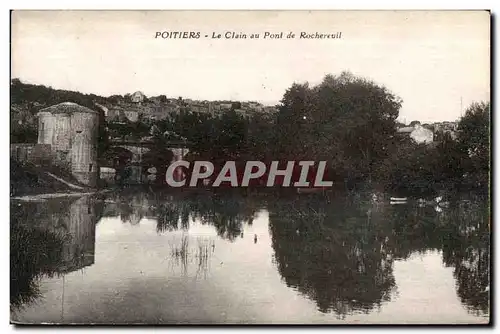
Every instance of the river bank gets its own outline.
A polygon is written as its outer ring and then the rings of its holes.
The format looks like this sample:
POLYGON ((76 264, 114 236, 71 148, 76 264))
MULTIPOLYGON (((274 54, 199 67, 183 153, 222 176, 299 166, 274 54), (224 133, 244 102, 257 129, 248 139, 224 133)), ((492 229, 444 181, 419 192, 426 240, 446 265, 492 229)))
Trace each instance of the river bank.
POLYGON ((11 200, 26 201, 43 201, 49 199, 60 198, 75 197, 79 197, 89 195, 96 195, 105 193, 113 191, 110 189, 101 189, 101 190, 82 192, 71 192, 51 193, 47 193, 31 195, 24 195, 11 197, 11 200))
POLYGON ((44 196, 58 194, 57 196, 73 196, 73 194, 90 193, 96 192, 98 189, 89 187, 78 182, 72 175, 52 166, 39 166, 27 163, 21 164, 11 159, 10 166, 10 194, 11 198, 30 196, 44 196))

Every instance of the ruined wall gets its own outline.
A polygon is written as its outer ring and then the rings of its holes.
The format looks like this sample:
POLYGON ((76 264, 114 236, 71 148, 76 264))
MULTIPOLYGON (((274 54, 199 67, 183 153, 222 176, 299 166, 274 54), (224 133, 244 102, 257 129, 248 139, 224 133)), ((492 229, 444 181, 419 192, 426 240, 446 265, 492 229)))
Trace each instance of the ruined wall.
POLYGON ((70 157, 69 155, 71 147, 71 115, 66 113, 58 113, 53 115, 53 133, 52 148, 54 159, 54 163, 64 169, 70 171, 71 165, 70 157))
POLYGON ((46 111, 39 112, 39 121, 38 142, 39 144, 50 145, 51 150, 50 157, 50 163, 69 171, 71 167, 69 153, 71 145, 71 115, 64 113, 54 113, 46 111))
POLYGON ((97 184, 98 173, 97 154, 97 148, 98 130, 99 118, 97 113, 83 112, 76 112, 71 115, 71 127, 72 141, 70 157, 71 155, 71 172, 79 182, 94 188, 97 184))
POLYGON ((69 151, 71 147, 71 115, 64 113, 54 114, 54 122, 53 145, 55 150, 69 151))
POLYGON ((52 158, 51 145, 47 144, 10 144, 10 158, 21 163, 28 162, 38 165, 50 165, 52 162, 52 158))
POLYGON ((38 144, 47 144, 52 145, 53 138, 54 120, 54 115, 50 112, 39 112, 38 117, 39 115, 38 138, 38 144))
POLYGON ((90 109, 71 102, 65 102, 43 109, 38 113, 39 121, 39 129, 38 144, 50 145, 51 152, 50 155, 50 164, 57 166, 70 173, 81 183, 93 187, 97 185, 98 172, 97 159, 97 148, 99 117, 98 113, 90 109))

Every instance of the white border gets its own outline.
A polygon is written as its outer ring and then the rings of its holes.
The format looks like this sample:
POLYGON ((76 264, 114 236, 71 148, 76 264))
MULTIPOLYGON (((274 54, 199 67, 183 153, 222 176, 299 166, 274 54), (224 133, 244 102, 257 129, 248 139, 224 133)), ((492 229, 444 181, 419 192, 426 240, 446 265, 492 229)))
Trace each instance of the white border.
MULTIPOLYGON (((9 332, 14 330, 13 326, 9 325, 9 306, 8 302, 9 288, 9 279, 7 275, 9 271, 9 209, 8 192, 9 174, 8 170, 9 120, 9 72, 10 66, 9 62, 10 48, 9 44, 10 18, 9 9, 150 9, 263 9, 290 9, 294 10, 303 9, 310 10, 331 9, 342 9, 367 10, 371 9, 398 10, 465 9, 491 9, 493 14, 498 14, 498 1, 489 0, 461 1, 445 1, 431 0, 409 1, 364 1, 356 0, 331 2, 327 1, 310 0, 298 2, 265 0, 227 1, 218 1, 188 0, 172 2, 164 2, 148 0, 134 1, 84 0, 70 2, 61 0, 54 1, 20 1, 8 0, 1 2, 0 21, 1 30, 0 34, 2 50, 1 54, 3 66, 1 68, 2 79, 1 100, 4 107, 0 115, 0 123, 5 128, 0 132, 2 155, 5 161, 1 163, 2 173, 0 188, 1 200, 4 210, 1 211, 4 218, 2 224, 2 248, 1 257, 3 270, 2 281, 2 292, 4 297, 0 314, 4 317, 1 322, 3 328, 2 332, 9 332)), ((498 136, 494 133, 495 147, 495 154, 499 151, 498 136)), ((494 254, 494 259, 498 259, 498 251, 495 247, 494 254)), ((267 329, 257 327, 253 330, 267 331, 267 329)), ((145 329, 133 328, 132 331, 145 331, 145 329)), ((497 284, 495 279, 493 291, 497 291, 497 284)), ((426 331, 442 329, 419 328, 426 331)), ((495 34, 495 44, 498 44, 498 34, 495 34)), ((333 328, 331 329, 344 331, 346 328, 333 328)), ((494 92, 497 97, 498 85, 494 92)), ((495 205, 499 199, 495 195, 495 205)), ((26 331, 34 331, 38 329, 33 328, 26 331)), ((171 332, 175 328, 166 328, 171 332)), ((67 331, 71 329, 66 328, 61 330, 67 331)), ((497 110, 492 110, 494 116, 497 110)), ((190 328, 191 331, 198 328, 190 328)), ((498 173, 498 168, 494 170, 498 173)))

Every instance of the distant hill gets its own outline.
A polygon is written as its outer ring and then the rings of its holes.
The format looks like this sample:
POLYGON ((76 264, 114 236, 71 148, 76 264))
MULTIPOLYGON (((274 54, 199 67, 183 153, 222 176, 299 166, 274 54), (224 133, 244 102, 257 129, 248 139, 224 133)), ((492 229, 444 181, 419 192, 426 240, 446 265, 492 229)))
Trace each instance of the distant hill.
POLYGON ((85 94, 78 92, 55 89, 41 85, 36 85, 23 83, 18 79, 12 79, 10 89, 11 102, 10 109, 10 135, 11 143, 32 143, 36 142, 37 136, 37 123, 36 114, 40 109, 64 102, 73 102, 95 110, 95 103, 99 103, 104 104, 108 102, 108 98, 92 94, 85 94))
POLYGON ((147 97, 141 93, 140 103, 136 103, 132 97, 140 93, 120 95, 113 95, 108 97, 52 88, 47 86, 24 83, 17 79, 12 79, 10 89, 11 102, 10 113, 10 135, 11 143, 36 143, 38 135, 37 131, 38 125, 36 115, 41 109, 64 102, 72 102, 104 113, 105 108, 107 114, 106 119, 109 123, 128 116, 132 122, 139 118, 139 114, 148 116, 151 121, 162 120, 166 115, 182 111, 186 111, 206 113, 210 112, 209 103, 218 115, 234 109, 241 114, 251 115, 260 114, 272 114, 276 109, 275 107, 265 106, 256 102, 220 101, 197 101, 186 98, 168 98, 164 95, 147 97), (126 115, 136 111, 137 115, 126 115))
POLYGON ((85 94, 78 92, 56 89, 42 85, 36 85, 23 83, 18 79, 13 79, 11 82, 11 104, 17 105, 30 104, 37 106, 41 109, 45 106, 53 105, 64 102, 72 102, 91 108, 95 108, 95 103, 104 103, 108 102, 108 98, 92 94, 85 94))

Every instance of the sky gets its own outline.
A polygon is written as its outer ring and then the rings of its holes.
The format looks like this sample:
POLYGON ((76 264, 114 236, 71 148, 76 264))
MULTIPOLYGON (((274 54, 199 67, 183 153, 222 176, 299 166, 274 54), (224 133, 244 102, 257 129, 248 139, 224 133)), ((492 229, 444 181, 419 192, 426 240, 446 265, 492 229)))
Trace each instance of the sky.
POLYGON ((293 82, 318 84, 326 74, 338 74, 346 70, 385 86, 404 101, 398 120, 408 123, 414 120, 429 122, 458 119, 472 101, 490 101, 490 15, 484 11, 244 11, 13 11, 11 25, 11 76, 24 82, 106 96, 141 91, 148 96, 164 94, 168 96, 207 100, 259 101, 265 104, 277 104, 286 90, 293 82), (302 32, 332 34, 341 32, 341 39, 262 39, 265 31, 276 33, 295 33, 296 37, 302 32), (155 39, 156 32, 200 32, 200 39, 155 39), (212 39, 211 35, 225 32, 244 33, 248 39, 212 39), (251 33, 260 33, 260 39, 249 39, 251 33))

